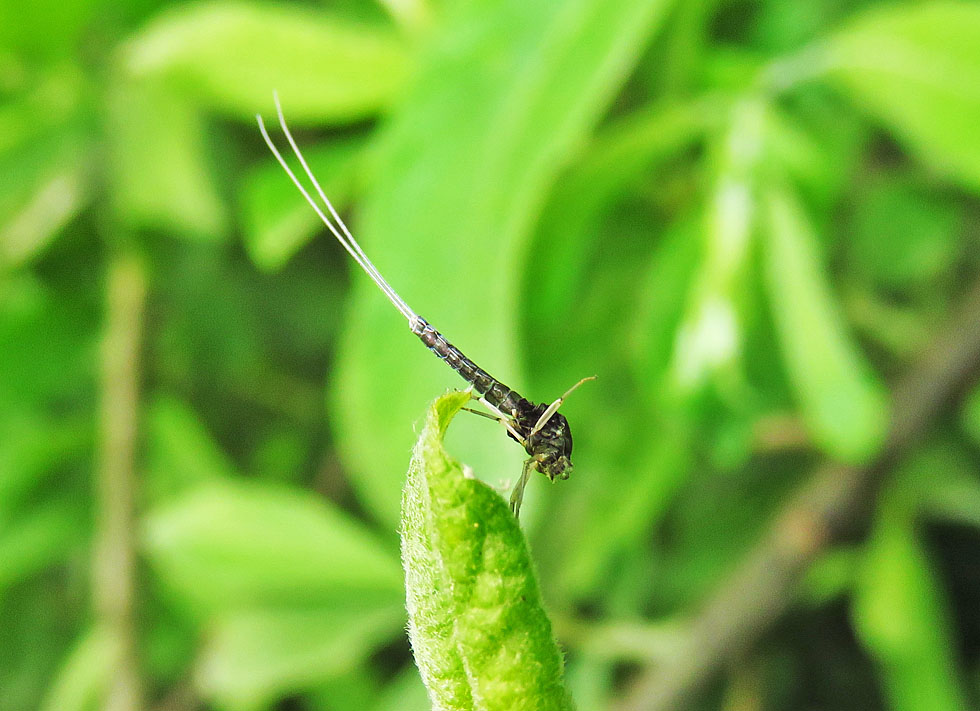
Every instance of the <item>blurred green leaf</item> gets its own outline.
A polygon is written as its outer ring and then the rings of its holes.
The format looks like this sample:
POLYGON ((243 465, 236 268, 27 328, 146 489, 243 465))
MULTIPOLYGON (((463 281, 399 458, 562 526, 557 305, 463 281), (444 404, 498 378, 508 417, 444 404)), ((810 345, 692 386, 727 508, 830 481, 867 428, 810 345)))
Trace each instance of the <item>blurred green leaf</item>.
POLYGON ((77 640, 65 659, 40 707, 42 711, 93 711, 102 707, 106 687, 121 651, 118 641, 109 630, 94 625, 77 640))
MULTIPOLYGON (((722 584, 732 569, 733 561, 740 561, 765 534, 767 523, 773 519, 800 483, 801 472, 794 468, 779 469, 779 477, 764 463, 744 468, 736 473, 716 471, 701 464, 695 442, 691 448, 684 486, 673 498, 669 512, 656 535, 663 536, 666 542, 658 551, 656 578, 651 583, 650 595, 662 605, 683 609, 693 601, 706 599, 722 584)), ((690 434, 696 439, 704 430, 703 426, 690 434)))
MULTIPOLYGON (((605 587, 611 569, 625 552, 637 546, 648 535, 651 522, 656 521, 670 503, 689 470, 692 428, 684 413, 677 411, 652 415, 645 435, 651 440, 634 444, 630 451, 616 459, 608 459, 602 468, 591 469, 587 473, 596 483, 578 482, 584 488, 570 517, 562 520, 580 532, 577 541, 560 552, 561 564, 555 575, 554 587, 565 596, 582 597, 605 587)), ((557 526, 557 540, 567 541, 566 527, 552 519, 548 525, 557 526)), ((591 436, 603 436, 594 429, 591 436)))
POLYGON ((701 137, 708 123, 719 109, 718 101, 706 99, 664 106, 656 104, 619 119, 601 130, 580 159, 555 185, 544 207, 536 229, 534 249, 537 256, 549 263, 548 271, 534 271, 527 280, 527 318, 532 329, 561 324, 574 300, 568 298, 570 289, 589 288, 590 250, 599 250, 597 224, 615 202, 623 199, 640 179, 656 170, 657 166, 683 151, 701 137))
POLYGON ((968 708, 956 678, 954 658, 954 641, 950 632, 949 613, 926 554, 916 537, 914 529, 914 498, 909 498, 901 480, 894 485, 881 504, 867 549, 857 588, 853 611, 856 628, 864 644, 880 666, 886 694, 892 711, 961 711, 968 708))
POLYGON ((243 611, 221 616, 211 630, 203 648, 196 672, 196 685, 204 696, 233 711, 250 711, 267 708, 271 702, 288 693, 295 693, 354 670, 379 644, 403 632, 404 610, 401 601, 387 607, 356 609, 338 607, 297 610, 264 609, 243 611))
POLYGON ((13 585, 31 575, 37 574, 53 564, 60 562, 72 551, 76 550, 85 539, 86 527, 82 514, 78 506, 66 501, 55 501, 34 505, 29 514, 4 522, 0 521, 0 596, 13 585))
POLYGON ((226 209, 213 181, 203 123, 195 108, 173 91, 158 83, 145 81, 140 83, 130 82, 113 85, 109 99, 110 121, 110 178, 113 189, 113 204, 121 220, 130 227, 169 230, 190 238, 213 241, 224 237, 227 229, 226 209))
POLYGON ((310 443, 304 433, 298 432, 294 427, 285 427, 271 429, 267 435, 259 439, 248 463, 248 470, 258 478, 268 481, 279 481, 285 483, 303 483, 306 476, 307 461, 310 455, 310 443))
POLYGON ((199 486, 174 502, 153 510, 146 519, 144 541, 151 562, 172 591, 199 612, 208 614, 255 605, 292 604, 322 605, 359 599, 366 606, 388 606, 402 597, 397 561, 368 530, 345 513, 309 493, 274 486, 229 481, 199 486))
POLYGON ((832 101, 820 95, 810 97, 802 106, 787 107, 780 105, 770 105, 767 118, 765 142, 767 155, 779 165, 809 203, 819 210, 831 210, 848 197, 843 191, 851 189, 851 181, 863 157, 868 130, 858 118, 847 113, 841 99, 832 101))
POLYGON ((867 192, 856 201, 854 227, 848 242, 855 270, 860 270, 881 286, 901 292, 929 286, 938 281, 949 283, 960 250, 959 235, 962 225, 962 212, 948 200, 903 180, 890 179, 873 184, 867 192))
POLYGON ((148 443, 148 476, 145 489, 148 501, 157 504, 192 489, 196 485, 217 480, 231 480, 237 477, 236 469, 227 456, 214 441, 193 409, 185 402, 169 396, 159 396, 150 406, 146 424, 148 443))
MULTIPOLYGON (((4 103, 0 107, 0 157, 12 150, 24 149, 53 137, 68 135, 77 138, 87 134, 88 126, 84 109, 91 98, 88 78, 81 68, 70 62, 64 62, 46 68, 41 74, 20 77, 21 81, 12 82, 18 91, 6 95, 4 103)), ((0 186, 4 190, 11 190, 17 187, 17 182, 5 182, 0 186)), ((4 64, 0 58, 0 69, 4 64)))
POLYGON ((273 90, 279 90, 290 121, 297 123, 334 123, 355 121, 385 109, 406 82, 412 60, 405 43, 390 27, 354 23, 297 6, 220 1, 179 6, 154 21, 129 43, 124 62, 134 77, 162 77, 192 100, 251 122, 256 113, 271 110, 273 90))
POLYGON ((430 711, 432 707, 425 687, 414 664, 409 663, 404 668, 395 678, 388 683, 376 704, 372 707, 372 711, 389 711, 394 708, 403 711, 430 711))
POLYGON ((963 404, 961 411, 961 424, 966 433, 972 441, 974 445, 980 447, 980 386, 974 386, 969 392, 963 404))
POLYGON ((943 521, 980 528, 980 485, 974 469, 964 470, 944 471, 929 493, 927 501, 927 511, 933 517, 943 521))
POLYGON ((878 7, 861 14, 830 38, 824 49, 832 77, 841 82, 856 102, 878 117, 912 150, 939 172, 958 180, 975 191, 980 189, 980 133, 975 129, 980 123, 980 83, 975 80, 980 72, 980 6, 974 3, 939 1, 878 7))
MULTIPOLYGON (((364 673, 364 668, 357 668, 334 678, 319 682, 308 694, 306 708, 310 711, 365 711, 372 708, 374 701, 380 693, 379 685, 373 675, 364 673)), ((427 696, 413 664, 408 663, 417 686, 421 688, 426 705, 422 711, 429 711, 427 696)), ((403 708, 395 705, 390 708, 403 708)))
POLYGON ((0 185, 0 271, 9 270, 27 262, 43 250, 88 202, 92 189, 90 182, 94 152, 90 128, 73 113, 80 89, 78 77, 58 75, 26 97, 21 97, 0 109, 0 171, 5 176, 0 185), (57 97, 58 92, 69 94, 69 98, 57 97))
POLYGON ((786 366, 806 423, 819 445, 840 460, 857 463, 866 461, 876 453, 885 436, 888 422, 888 408, 885 391, 847 334, 818 257, 813 230, 800 202, 788 189, 771 186, 765 198, 766 219, 764 259, 769 299, 786 366))
POLYGON ((409 632, 415 658, 435 708, 466 710, 571 709, 570 700, 562 684, 563 662, 544 610, 527 548, 517 520, 502 497, 485 484, 465 475, 459 463, 447 455, 441 443, 450 421, 470 399, 470 393, 451 392, 436 400, 430 408, 414 452, 403 497, 402 529, 402 558, 405 567, 409 632))
POLYGON ((46 246, 60 231, 62 227, 82 209, 87 201, 89 188, 87 184, 84 166, 77 165, 50 176, 7 221, 0 225, 0 269, 16 266, 27 261, 46 246))
POLYGON ((603 708, 609 706, 611 701, 610 689, 613 685, 612 663, 605 659, 598 658, 587 654, 570 661, 567 668, 567 685, 572 692, 572 696, 576 701, 576 708, 603 708))
POLYGON ((756 97, 751 96, 743 99, 730 108, 726 129, 716 140, 712 169, 715 175, 705 211, 704 244, 699 272, 695 278, 683 320, 678 328, 671 367, 671 389, 684 396, 696 392, 708 381, 719 374, 732 372, 739 363, 744 337, 744 316, 741 312, 740 298, 745 286, 746 269, 757 208, 757 173, 768 123, 768 106, 756 97))
POLYGON ((807 570, 801 588, 801 596, 804 602, 815 608, 828 604, 847 595, 852 589, 861 567, 862 559, 859 551, 852 547, 839 547, 830 550, 819 557, 807 570))
MULTIPOLYGON (((668 5, 668 0, 578 0, 535 3, 507 0, 494 6, 454 4, 412 91, 390 125, 374 169, 377 179, 366 201, 362 245, 406 301, 430 319, 464 352, 512 387, 522 388, 517 358, 518 297, 526 263, 528 234, 546 193, 566 157, 586 135, 623 81, 668 5)), ((387 525, 394 527, 398 509, 397 496, 412 434, 407 426, 433 395, 460 380, 423 349, 368 279, 355 279, 354 300, 339 356, 339 371, 331 375, 331 398, 340 419, 336 429, 362 501, 387 525)), ((514 477, 520 472, 520 451, 480 422, 457 429, 452 445, 482 477, 514 477)))
POLYGON ((913 480, 920 493, 921 512, 924 517, 941 522, 980 528, 980 483, 975 462, 970 452, 955 440, 945 437, 941 437, 916 450, 902 468, 905 476, 913 480))
POLYGON ((673 357, 678 327, 683 318, 685 302, 700 263, 704 247, 697 231, 701 224, 689 219, 676 221, 659 242, 650 263, 646 268, 638 301, 638 315, 635 339, 637 357, 641 380, 647 384, 646 390, 654 401, 663 402, 668 367, 673 357))
MULTIPOLYGON (((662 235, 659 216, 641 196, 633 196, 610 210, 597 226, 580 290, 569 292, 555 323, 540 322, 528 328, 525 336, 533 386, 540 392, 559 392, 584 374, 597 373, 600 380, 579 390, 563 407, 575 434, 574 470, 571 481, 551 484, 541 480, 531 481, 529 494, 539 496, 541 516, 535 518, 534 499, 530 500, 523 524, 536 547, 538 561, 551 599, 578 599, 603 594, 609 576, 629 550, 644 546, 654 521, 665 511, 685 478, 691 463, 687 413, 662 408, 664 365, 672 348, 676 325, 700 246, 696 231, 675 228, 662 235), (651 360, 649 371, 636 367, 646 348, 664 347, 659 370, 651 360), (568 545, 569 531, 578 531, 575 545, 568 545)), ((548 263, 546 254, 531 263, 548 263)), ((536 291, 529 289, 528 299, 536 299, 536 291)))
POLYGON ((378 4, 384 7, 393 19, 407 32, 421 33, 430 27, 433 21, 433 17, 441 8, 442 3, 434 0, 378 0, 378 4))
POLYGON ((0 23, 0 47, 15 49, 26 54, 35 60, 51 60, 58 57, 73 56, 78 50, 82 33, 92 18, 95 9, 100 3, 96 0, 76 0, 68 3, 57 0, 38 0, 26 6, 14 0, 0 0, 0 16, 8 20, 0 23))
POLYGON ((22 709, 38 709, 49 692, 87 623, 78 619, 78 610, 64 595, 65 586, 58 584, 60 571, 53 571, 24 581, 0 597, 0 619, 4 620, 0 628, 0 666, 3 676, 3 692, 0 696, 0 707, 5 711, 18 711, 22 709))
MULTIPOLYGON (((581 295, 569 299, 570 316, 528 335, 535 352, 545 349, 551 360, 538 357, 535 379, 561 387, 554 376, 555 364, 566 361, 580 373, 597 372, 600 378, 592 387, 584 388, 564 407, 576 434, 573 480, 555 487, 536 485, 547 500, 559 499, 533 530, 535 543, 544 538, 543 548, 555 560, 540 563, 552 595, 573 599, 599 595, 627 552, 639 548, 669 506, 690 472, 693 429, 690 414, 675 406, 665 384, 678 326, 702 245, 691 220, 672 225, 667 234, 657 235, 657 244, 644 246, 653 256, 626 254, 626 246, 636 243, 627 230, 638 220, 634 211, 625 208, 607 218, 598 238, 581 295), (568 545, 568 531, 579 531, 574 545, 568 545), (622 238, 624 246, 611 243, 622 238)), ((652 227, 641 223, 635 240, 642 245, 652 227)))
MULTIPOLYGON (((158 590, 144 584, 140 588, 147 592, 141 597, 140 613, 140 664, 144 678, 153 679, 163 685, 186 684, 202 642, 200 624, 172 602, 159 595, 158 590)), ((141 581, 146 581, 146 577, 141 577, 141 581)))
MULTIPOLYGON (((864 338, 897 356, 910 357, 922 351, 934 334, 935 322, 944 304, 932 302, 932 308, 922 309, 922 302, 913 298, 921 294, 931 301, 933 295, 920 292, 911 294, 907 292, 897 294, 882 291, 875 285, 868 284, 865 288, 849 289, 845 297, 847 315, 864 338)), ((938 284, 933 281, 933 286, 954 287, 952 283, 938 284)))
POLYGON ((65 402, 88 394, 93 383, 96 346, 96 318, 92 304, 83 297, 70 299, 62 298, 58 291, 29 274, 21 272, 7 280, 0 278, 0 351, 3 355, 0 370, 0 409, 20 407, 29 410, 44 408, 54 401, 65 402))
POLYGON ((845 3, 838 0, 814 0, 803 3, 787 3, 780 0, 763 0, 759 4, 759 21, 754 33, 756 42, 769 51, 788 51, 801 45, 820 33, 825 26, 851 7, 851 3, 845 3))
MULTIPOLYGON (((316 214, 302 197, 278 163, 270 158, 246 177, 242 195, 242 219, 245 244, 254 263, 262 269, 273 271, 280 269, 290 258, 318 233, 325 229, 316 214)), ((353 193, 364 144, 362 140, 332 141, 303 153, 314 174, 338 212, 344 210, 353 193)))
POLYGON ((10 520, 21 507, 30 502, 35 491, 59 467, 79 456, 87 457, 91 423, 87 420, 64 419, 42 415, 24 408, 16 410, 0 410, 0 530, 10 520))

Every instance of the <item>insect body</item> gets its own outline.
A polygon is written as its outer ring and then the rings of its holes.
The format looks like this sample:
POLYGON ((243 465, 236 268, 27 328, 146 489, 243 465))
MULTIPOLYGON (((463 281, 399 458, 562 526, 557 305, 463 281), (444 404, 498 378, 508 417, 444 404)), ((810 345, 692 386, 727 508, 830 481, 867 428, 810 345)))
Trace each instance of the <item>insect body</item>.
POLYGON ((572 437, 567 419, 556 411, 569 394, 592 377, 582 379, 554 402, 535 405, 479 367, 408 306, 380 274, 361 248, 326 196, 301 153, 286 124, 277 95, 275 101, 280 126, 300 164, 329 213, 329 218, 293 172, 269 136, 261 116, 257 116, 259 127, 265 141, 282 167, 321 220, 351 256, 408 321, 411 331, 434 353, 464 378, 490 414, 472 410, 476 414, 496 420, 506 428, 508 435, 523 446, 528 455, 521 476, 511 495, 510 504, 516 516, 519 512, 525 487, 532 471, 539 471, 551 480, 568 478, 571 468, 572 437))

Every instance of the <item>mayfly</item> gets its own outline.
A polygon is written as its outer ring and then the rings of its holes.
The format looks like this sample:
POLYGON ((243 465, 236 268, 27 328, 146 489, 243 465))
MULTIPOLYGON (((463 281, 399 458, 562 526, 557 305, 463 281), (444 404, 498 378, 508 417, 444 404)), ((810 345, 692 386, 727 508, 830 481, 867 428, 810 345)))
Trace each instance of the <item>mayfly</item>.
POLYGON ((510 496, 510 506, 516 516, 519 512, 526 485, 532 471, 539 471, 551 480, 568 478, 571 468, 572 438, 568 422, 557 410, 572 391, 596 376, 583 378, 554 402, 534 404, 480 368, 426 321, 410 308, 381 275, 363 251, 325 194, 300 151, 286 123, 279 99, 275 94, 275 103, 280 127, 303 170, 329 213, 329 218, 297 177, 271 139, 261 116, 256 116, 264 140, 281 166, 320 219, 355 261, 406 319, 412 332, 438 357, 445 362, 468 382, 480 401, 492 414, 469 410, 474 413, 501 422, 511 438, 520 443, 530 457, 525 462, 521 476, 510 496))

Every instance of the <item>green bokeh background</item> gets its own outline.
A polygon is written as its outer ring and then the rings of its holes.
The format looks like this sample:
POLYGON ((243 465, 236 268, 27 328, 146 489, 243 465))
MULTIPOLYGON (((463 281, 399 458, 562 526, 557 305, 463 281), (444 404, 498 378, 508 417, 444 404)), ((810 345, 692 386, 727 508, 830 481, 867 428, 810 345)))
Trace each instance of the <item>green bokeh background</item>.
MULTIPOLYGON (((896 387, 930 352, 937 363, 980 330, 980 310, 951 322, 980 275, 980 4, 963 2, 572 0, 341 0, 319 3, 0 0, 0 711, 98 709, 352 710, 429 708, 407 645, 397 536, 400 494, 417 424, 431 399, 462 382, 414 339, 402 319, 320 225, 261 143, 254 114, 274 117, 274 89, 318 177, 382 272, 408 303, 483 367, 536 402, 551 400, 584 375, 599 375, 562 407, 575 432, 575 471, 567 482, 532 481, 522 517, 578 708, 768 709, 966 710, 980 705, 980 392, 969 378, 941 383, 937 414, 882 465, 890 421, 922 411, 932 394, 896 387), (799 581, 761 593, 733 573, 783 540, 766 534, 821 472, 875 467, 877 485, 853 494, 829 540, 802 524, 793 541, 816 536, 799 581), (770 610, 740 639, 742 606, 706 620, 698 612, 727 594, 770 610), (673 699, 678 676, 700 666, 692 692, 673 699)), ((447 447, 481 478, 503 490, 520 472, 522 453, 491 421, 457 417, 447 447)))

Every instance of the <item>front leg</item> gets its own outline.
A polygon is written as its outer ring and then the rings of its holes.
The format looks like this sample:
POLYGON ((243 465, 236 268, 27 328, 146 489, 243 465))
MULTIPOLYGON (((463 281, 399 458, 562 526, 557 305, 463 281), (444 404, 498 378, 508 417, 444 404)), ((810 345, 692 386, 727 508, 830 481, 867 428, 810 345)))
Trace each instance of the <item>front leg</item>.
POLYGON ((510 507, 516 518, 519 517, 519 513, 523 498, 525 489, 531 473, 537 469, 537 460, 531 458, 525 461, 521 476, 513 490, 510 497, 510 507))

